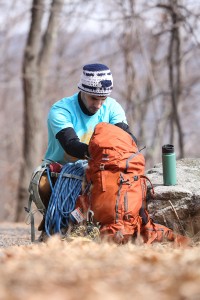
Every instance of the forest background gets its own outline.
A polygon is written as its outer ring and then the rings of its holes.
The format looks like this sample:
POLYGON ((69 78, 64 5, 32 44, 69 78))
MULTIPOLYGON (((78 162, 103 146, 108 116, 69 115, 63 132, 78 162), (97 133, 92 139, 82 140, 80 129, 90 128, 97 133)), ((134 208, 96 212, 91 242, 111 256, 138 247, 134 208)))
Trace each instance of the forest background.
POLYGON ((161 162, 161 148, 163 144, 170 143, 175 145, 177 159, 185 157, 199 157, 200 151, 199 137, 200 125, 199 113, 200 107, 199 95, 200 91, 200 78, 199 74, 200 62, 200 5, 198 0, 104 0, 100 1, 88 0, 45 0, 29 0, 19 1, 0 1, 0 154, 0 221, 17 221, 25 219, 23 207, 27 205, 27 190, 32 170, 40 164, 46 148, 47 138, 46 118, 50 106, 56 101, 77 92, 77 86, 83 65, 87 63, 100 62, 108 65, 112 71, 114 79, 114 89, 112 94, 122 105, 126 112, 130 128, 139 141, 139 147, 147 146, 144 152, 147 168, 153 167, 156 163, 161 162))

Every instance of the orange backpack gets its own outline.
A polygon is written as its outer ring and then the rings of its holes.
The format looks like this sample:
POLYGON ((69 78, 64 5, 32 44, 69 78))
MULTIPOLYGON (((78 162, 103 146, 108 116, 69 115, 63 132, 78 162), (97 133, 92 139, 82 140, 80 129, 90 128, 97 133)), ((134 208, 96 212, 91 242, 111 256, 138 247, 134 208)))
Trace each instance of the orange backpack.
POLYGON ((114 241, 120 244, 140 235, 144 243, 150 244, 156 242, 171 241, 178 245, 186 245, 191 242, 188 238, 174 233, 171 229, 159 224, 153 223, 146 209, 146 193, 147 189, 146 182, 149 179, 144 175, 145 167, 145 160, 131 136, 126 132, 117 126, 102 122, 97 125, 91 138, 89 145, 89 149, 90 157, 86 171, 86 192, 81 195, 77 200, 76 207, 84 214, 92 211, 95 223, 99 223, 101 237, 114 241), (88 185, 90 188, 88 192, 88 185))
POLYGON ((120 242, 126 241, 136 233, 142 224, 142 219, 139 214, 142 205, 145 205, 146 193, 146 180, 144 175, 145 165, 145 161, 144 157, 137 147, 131 136, 126 132, 117 126, 102 122, 97 125, 89 143, 89 148, 90 158, 88 164, 88 168, 86 171, 86 180, 92 184, 88 198, 90 210, 94 212, 94 217, 95 221, 100 223, 100 228, 101 236, 106 236, 120 242))

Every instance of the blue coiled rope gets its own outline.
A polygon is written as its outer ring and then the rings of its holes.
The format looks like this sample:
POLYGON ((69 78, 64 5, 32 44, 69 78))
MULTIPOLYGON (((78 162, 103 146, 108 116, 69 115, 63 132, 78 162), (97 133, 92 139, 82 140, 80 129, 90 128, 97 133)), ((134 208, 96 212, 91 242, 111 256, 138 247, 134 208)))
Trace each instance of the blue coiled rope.
POLYGON ((68 163, 62 167, 62 169, 59 175, 54 187, 52 185, 50 176, 47 172, 52 190, 51 198, 50 199, 45 218, 45 230, 48 236, 57 233, 61 233, 61 229, 67 227, 70 219, 71 218, 70 213, 74 210, 77 198, 80 194, 82 185, 82 178, 85 172, 85 170, 88 164, 86 160, 79 160, 74 163, 68 163))

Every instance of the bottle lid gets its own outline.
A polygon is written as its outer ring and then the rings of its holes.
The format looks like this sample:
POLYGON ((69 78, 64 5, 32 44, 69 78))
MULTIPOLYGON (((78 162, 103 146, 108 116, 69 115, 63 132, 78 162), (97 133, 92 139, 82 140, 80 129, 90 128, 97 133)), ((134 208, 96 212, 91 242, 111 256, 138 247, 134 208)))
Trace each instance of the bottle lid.
POLYGON ((162 153, 174 153, 174 145, 168 144, 164 145, 162 147, 162 153))

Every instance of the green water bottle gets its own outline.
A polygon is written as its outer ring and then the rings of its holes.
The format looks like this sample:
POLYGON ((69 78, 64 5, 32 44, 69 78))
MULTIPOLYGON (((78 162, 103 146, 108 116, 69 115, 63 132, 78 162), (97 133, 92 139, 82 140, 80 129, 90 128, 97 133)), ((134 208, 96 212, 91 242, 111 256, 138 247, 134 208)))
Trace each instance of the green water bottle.
POLYGON ((167 145, 162 146, 162 158, 163 176, 163 184, 166 186, 176 185, 176 157, 174 149, 174 146, 170 144, 165 144, 167 145))

